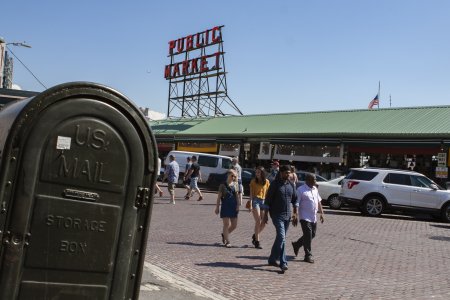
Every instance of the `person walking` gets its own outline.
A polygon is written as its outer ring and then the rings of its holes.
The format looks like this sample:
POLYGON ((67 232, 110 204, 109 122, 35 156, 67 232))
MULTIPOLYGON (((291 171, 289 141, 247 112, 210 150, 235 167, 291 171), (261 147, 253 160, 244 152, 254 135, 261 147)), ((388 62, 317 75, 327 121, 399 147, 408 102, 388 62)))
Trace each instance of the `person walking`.
POLYGON ((175 205, 175 187, 178 181, 179 173, 179 166, 174 155, 170 155, 169 158, 170 163, 166 166, 165 170, 164 179, 167 178, 168 182, 168 189, 171 199, 170 197, 170 202, 175 205))
POLYGON ((242 168, 239 164, 239 159, 237 156, 232 158, 231 168, 235 170, 237 174, 238 184, 239 182, 240 188, 243 192, 242 177, 242 168))
POLYGON ((183 179, 183 183, 186 189, 186 193, 185 198, 189 195, 190 179, 187 179, 187 174, 192 165, 191 158, 192 157, 187 157, 187 162, 185 166, 185 170, 183 179))
MULTIPOLYGON (((155 189, 154 193, 157 194, 159 193, 160 198, 161 197, 163 196, 163 192, 161 188, 159 186, 157 182, 155 182, 155 189)), ((161 160, 162 159, 158 158, 157 167, 158 173, 158 177, 160 176, 161 170, 161 160)), ((163 182, 163 178, 161 178, 162 180, 163 182)))
POLYGON ((279 171, 279 162, 277 161, 273 161, 271 165, 271 170, 267 178, 269 181, 270 182, 274 181, 277 176, 277 175, 279 171))
POLYGON ((252 237, 252 244, 258 249, 262 249, 260 242, 260 234, 263 230, 266 224, 264 220, 265 209, 265 205, 264 203, 268 189, 270 184, 266 177, 265 168, 261 166, 256 168, 255 177, 251 180, 250 185, 250 198, 251 204, 249 210, 253 215, 255 222, 254 229, 254 233, 252 237))
MULTIPOLYGON (((286 257, 285 242, 287 232, 291 219, 291 212, 292 214, 291 204, 295 207, 297 200, 297 196, 294 185, 289 181, 290 169, 287 165, 281 166, 278 174, 275 180, 270 185, 265 199, 266 209, 270 214, 271 218, 276 230, 276 237, 272 247, 271 253, 268 260, 268 264, 272 266, 280 267, 283 274, 288 269, 288 265, 286 257), (277 262, 279 259, 279 265, 277 262)), ((265 222, 268 220, 267 211, 264 217, 265 222)))
POLYGON ((289 180, 293 183, 296 189, 299 184, 298 175, 297 177, 296 170, 295 166, 291 165, 290 167, 291 173, 289 177, 289 180))
POLYGON ((237 174, 235 170, 231 169, 227 173, 227 179, 225 183, 220 185, 218 193, 215 211, 215 214, 218 215, 220 210, 220 218, 222 218, 223 226, 222 237, 222 241, 226 248, 231 248, 230 238, 230 234, 235 230, 237 226, 239 209, 242 203, 242 192, 239 185, 237 181, 237 174))
POLYGON ((161 188, 159 187, 158 183, 155 183, 155 192, 153 193, 158 194, 159 194, 160 198, 161 197, 163 196, 163 192, 161 188))
POLYGON ((192 193, 196 191, 199 195, 199 197, 197 201, 199 201, 203 200, 203 196, 198 186, 198 182, 201 181, 201 175, 200 166, 197 162, 197 157, 192 155, 191 159, 192 163, 191 168, 190 168, 186 177, 188 179, 190 179, 190 186, 187 194, 185 197, 186 200, 189 200, 191 196, 192 198, 192 193))
POLYGON ((317 213, 319 210, 321 223, 324 223, 324 218, 323 209, 321 203, 321 199, 316 186, 316 178, 314 174, 308 173, 305 177, 305 183, 297 189, 298 205, 298 218, 294 211, 293 225, 296 226, 297 220, 299 217, 303 235, 298 240, 292 243, 295 256, 297 256, 299 250, 303 245, 305 254, 304 260, 305 262, 314 263, 314 259, 312 254, 311 247, 312 239, 316 236, 317 220, 317 213))

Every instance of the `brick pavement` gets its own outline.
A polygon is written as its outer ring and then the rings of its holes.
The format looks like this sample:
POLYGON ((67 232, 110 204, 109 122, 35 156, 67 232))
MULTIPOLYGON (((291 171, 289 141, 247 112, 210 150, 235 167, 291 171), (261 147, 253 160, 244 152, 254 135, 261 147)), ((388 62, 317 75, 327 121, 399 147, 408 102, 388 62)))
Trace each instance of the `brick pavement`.
MULTIPOLYGON (((291 299, 295 298, 310 299, 450 299, 450 224, 438 223, 427 217, 422 218, 390 215, 380 218, 362 217, 359 212, 348 210, 335 211, 325 210, 325 223, 318 225, 317 235, 313 242, 313 253, 317 263, 309 264, 302 261, 302 248, 298 259, 294 257, 290 241, 296 239, 301 231, 300 227, 289 227, 287 250, 290 269, 284 274, 280 274, 278 269, 267 265, 267 259, 275 234, 274 226, 270 223, 262 234, 262 250, 255 249, 251 244, 251 236, 253 232, 253 218, 246 210, 240 211, 238 227, 231 237, 233 248, 229 249, 222 246, 220 237, 222 222, 213 212, 217 193, 204 193, 205 200, 200 202, 193 200, 187 201, 178 196, 176 205, 168 204, 168 197, 156 197, 154 202, 146 261, 160 268, 183 278, 212 292, 230 299, 291 299)), ((183 196, 185 191, 178 189, 177 194, 183 196)))

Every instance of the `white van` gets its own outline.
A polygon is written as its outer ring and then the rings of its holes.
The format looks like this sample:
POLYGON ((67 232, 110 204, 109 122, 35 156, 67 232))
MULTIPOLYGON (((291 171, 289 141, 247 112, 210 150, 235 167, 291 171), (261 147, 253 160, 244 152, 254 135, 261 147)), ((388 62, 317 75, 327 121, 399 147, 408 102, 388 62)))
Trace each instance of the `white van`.
POLYGON ((165 165, 168 165, 170 163, 169 156, 172 154, 179 165, 180 173, 179 179, 179 183, 182 183, 183 177, 185 172, 186 172, 185 168, 187 163, 187 157, 197 156, 197 162, 200 166, 200 169, 202 182, 206 182, 206 181, 211 173, 224 173, 231 168, 231 164, 232 158, 227 156, 218 155, 202 153, 182 151, 174 151, 169 152, 165 160, 165 165))

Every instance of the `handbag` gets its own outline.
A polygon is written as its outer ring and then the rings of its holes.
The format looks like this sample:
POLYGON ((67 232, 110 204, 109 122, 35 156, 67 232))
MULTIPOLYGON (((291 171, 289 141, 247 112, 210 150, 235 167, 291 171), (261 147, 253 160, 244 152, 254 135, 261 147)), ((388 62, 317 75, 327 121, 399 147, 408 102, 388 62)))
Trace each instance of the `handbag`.
POLYGON ((248 200, 246 203, 245 207, 246 209, 250 209, 251 207, 251 200, 248 200))

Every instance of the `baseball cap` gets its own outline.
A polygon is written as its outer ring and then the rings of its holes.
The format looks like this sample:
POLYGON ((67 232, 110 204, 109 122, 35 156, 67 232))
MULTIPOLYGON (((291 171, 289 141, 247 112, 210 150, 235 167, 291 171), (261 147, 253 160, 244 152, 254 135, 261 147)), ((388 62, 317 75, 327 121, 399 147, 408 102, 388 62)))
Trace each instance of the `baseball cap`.
POLYGON ((272 164, 274 166, 279 166, 279 162, 277 161, 273 161, 272 164))

